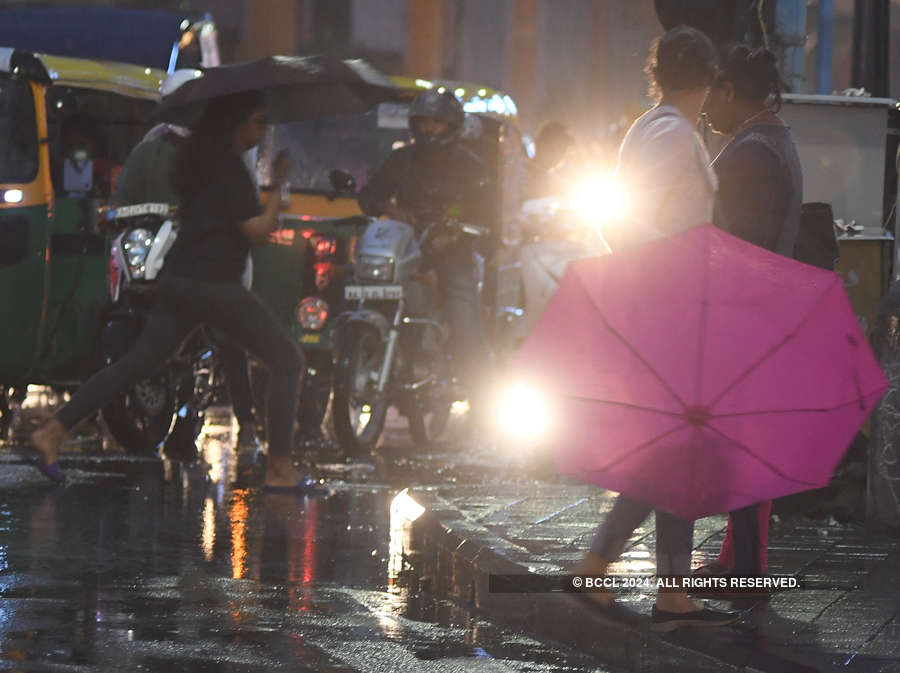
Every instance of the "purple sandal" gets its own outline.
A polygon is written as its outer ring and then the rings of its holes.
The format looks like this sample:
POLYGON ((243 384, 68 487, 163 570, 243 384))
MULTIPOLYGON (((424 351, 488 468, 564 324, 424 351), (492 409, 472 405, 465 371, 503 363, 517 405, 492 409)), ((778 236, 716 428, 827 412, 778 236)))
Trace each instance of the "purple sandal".
POLYGON ((23 447, 17 447, 13 451, 21 456, 25 461, 33 465, 50 481, 57 484, 64 484, 66 481, 66 476, 59 466, 58 461, 50 463, 45 462, 32 451, 23 447))

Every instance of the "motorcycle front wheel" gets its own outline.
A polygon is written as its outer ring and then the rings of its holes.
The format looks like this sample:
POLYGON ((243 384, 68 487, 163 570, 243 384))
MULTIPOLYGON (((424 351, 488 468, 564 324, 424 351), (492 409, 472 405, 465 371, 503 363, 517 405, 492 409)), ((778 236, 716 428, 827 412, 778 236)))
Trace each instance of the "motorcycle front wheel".
POLYGON ((374 328, 353 327, 342 342, 341 351, 338 356, 335 377, 332 416, 335 433, 341 446, 348 455, 362 455, 372 451, 383 431, 388 408, 387 394, 378 392, 377 385, 385 354, 385 348, 380 335, 374 328))
POLYGON ((176 398, 175 391, 167 376, 163 374, 154 378, 143 380, 102 408, 102 416, 110 432, 118 443, 130 454, 152 456, 170 433, 176 414, 176 398))

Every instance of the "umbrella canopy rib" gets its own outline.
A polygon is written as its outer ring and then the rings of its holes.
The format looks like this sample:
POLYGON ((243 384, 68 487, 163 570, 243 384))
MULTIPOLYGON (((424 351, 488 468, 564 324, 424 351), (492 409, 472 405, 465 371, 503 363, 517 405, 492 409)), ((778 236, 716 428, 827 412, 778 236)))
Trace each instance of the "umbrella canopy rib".
POLYGON ((821 294, 818 299, 790 332, 777 342, 758 359, 752 363, 705 406, 710 410, 752 373, 758 369, 786 343, 792 339, 799 330, 812 316, 817 309, 825 300, 834 284, 839 281, 839 277, 835 276, 831 283, 821 294))
POLYGON ((733 444, 735 447, 756 460, 774 473, 783 478, 794 483, 812 487, 817 487, 819 483, 798 479, 785 473, 769 461, 763 458, 743 443, 736 440, 712 425, 705 425, 708 429, 717 434, 727 441, 733 444))
POLYGON ((625 402, 599 399, 590 397, 571 395, 562 395, 561 398, 569 400, 604 405, 621 407, 639 411, 644 411, 679 418, 684 418, 683 411, 675 412, 668 410, 625 402))
POLYGON ((583 279, 579 278, 585 292, 589 300, 595 308, 604 325, 611 334, 623 344, 654 377, 667 392, 683 407, 687 407, 686 403, 666 381, 661 375, 657 369, 653 367, 645 357, 610 323, 601 307, 584 285, 583 279))
MULTIPOLYGON (((850 401, 828 407, 814 408, 799 408, 758 410, 726 413, 716 413, 710 414, 710 419, 743 417, 747 416, 768 415, 809 413, 828 413, 851 406, 857 406, 859 402, 858 398, 850 401)), ((873 391, 868 394, 875 394, 879 391, 873 391)))
POLYGON ((704 262, 702 269, 700 288, 701 301, 698 324, 698 333, 696 357, 696 374, 694 392, 694 402, 700 405, 701 399, 705 360, 703 356, 706 346, 706 329, 708 322, 708 313, 709 303, 707 299, 709 287, 710 255, 710 238, 704 240, 705 246, 704 262))
POLYGON ((627 458, 629 458, 640 452, 648 449, 661 440, 681 430, 689 424, 685 422, 674 427, 658 435, 635 447, 631 450, 602 467, 594 469, 599 472, 608 471, 619 464, 627 458))

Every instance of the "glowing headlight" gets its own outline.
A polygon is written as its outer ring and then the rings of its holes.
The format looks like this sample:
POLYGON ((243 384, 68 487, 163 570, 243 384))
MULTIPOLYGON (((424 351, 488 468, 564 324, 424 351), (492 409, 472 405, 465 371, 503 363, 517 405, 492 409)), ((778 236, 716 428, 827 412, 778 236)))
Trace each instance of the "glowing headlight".
POLYGON ((613 176, 593 175, 577 186, 572 195, 572 203, 582 217, 591 219, 614 220, 622 217, 627 213, 628 203, 628 197, 624 185, 613 176))
POLYGON ((355 275, 359 280, 378 281, 385 282, 393 279, 394 262, 391 258, 383 256, 371 255, 360 255, 355 262, 355 275))
POLYGON ((297 309, 297 319, 302 328, 309 330, 319 330, 323 328, 326 322, 328 315, 328 305, 324 300, 314 297, 307 297, 302 300, 297 309))
POLYGON ((550 402, 540 391, 521 382, 508 387, 501 393, 497 403, 496 416, 500 431, 520 442, 534 444, 540 443, 548 438, 552 423, 550 402))
POLYGON ((143 279, 146 270, 145 266, 148 255, 154 239, 154 233, 149 230, 142 228, 137 228, 129 231, 125 234, 122 244, 122 248, 129 270, 131 277, 138 280, 143 279))
POLYGON ((9 189, 2 192, 3 200, 6 203, 21 203, 24 197, 23 191, 19 189, 9 189))

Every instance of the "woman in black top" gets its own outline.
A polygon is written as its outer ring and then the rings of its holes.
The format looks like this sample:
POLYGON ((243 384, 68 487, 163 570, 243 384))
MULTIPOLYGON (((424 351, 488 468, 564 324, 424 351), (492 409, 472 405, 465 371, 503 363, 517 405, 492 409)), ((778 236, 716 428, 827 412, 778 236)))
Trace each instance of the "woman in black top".
MULTIPOLYGON (((166 261, 157 286, 158 298, 140 337, 129 353, 85 382, 68 403, 30 437, 44 472, 50 478, 61 482, 65 477, 56 465, 57 450, 68 430, 139 380, 151 376, 195 326, 202 322, 214 327, 265 363, 270 371, 268 415, 269 457, 264 489, 310 489, 311 483, 294 470, 291 458, 293 425, 304 360, 301 352, 273 314, 239 282, 251 243, 263 243, 276 227, 280 200, 272 197, 262 210, 252 182, 240 154, 260 143, 265 128, 264 101, 260 92, 247 92, 214 99, 175 156, 171 180, 182 206, 180 234, 166 261)), ((289 167, 287 156, 280 155, 274 164, 275 194, 289 167)))
MULTIPOLYGON (((802 170, 790 130, 777 115, 780 104, 781 81, 775 54, 765 49, 752 50, 741 44, 727 49, 720 60, 719 70, 705 105, 705 114, 714 131, 733 138, 712 163, 719 183, 714 206, 714 223, 729 233, 781 255, 792 257, 799 229, 802 195, 802 170)), ((739 575, 758 575, 765 572, 767 564, 767 537, 771 502, 767 501, 731 512, 725 539, 717 562, 699 569, 701 574, 733 573, 739 575)))

